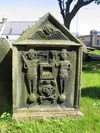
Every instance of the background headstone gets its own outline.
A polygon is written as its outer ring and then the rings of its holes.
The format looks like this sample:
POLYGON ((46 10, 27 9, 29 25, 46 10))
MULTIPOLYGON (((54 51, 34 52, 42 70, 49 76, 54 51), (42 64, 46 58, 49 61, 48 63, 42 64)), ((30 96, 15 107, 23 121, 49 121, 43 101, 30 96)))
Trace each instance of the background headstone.
POLYGON ((11 66, 12 62, 11 61, 11 50, 12 52, 11 48, 11 45, 9 41, 4 38, 0 38, 0 114, 2 114, 4 112, 10 111, 11 113, 11 102, 12 86, 12 80, 11 76, 12 78, 11 66))

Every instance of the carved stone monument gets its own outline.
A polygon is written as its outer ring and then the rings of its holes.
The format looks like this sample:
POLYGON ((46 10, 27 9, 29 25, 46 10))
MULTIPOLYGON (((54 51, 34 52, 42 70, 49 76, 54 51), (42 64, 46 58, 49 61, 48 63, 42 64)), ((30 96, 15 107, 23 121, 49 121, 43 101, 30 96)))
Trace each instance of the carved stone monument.
POLYGON ((62 25, 50 14, 48 13, 42 18, 34 25, 18 38, 18 40, 13 43, 13 118, 34 117, 59 117, 76 116, 81 115, 79 108, 80 95, 81 75, 82 50, 82 44, 62 25))

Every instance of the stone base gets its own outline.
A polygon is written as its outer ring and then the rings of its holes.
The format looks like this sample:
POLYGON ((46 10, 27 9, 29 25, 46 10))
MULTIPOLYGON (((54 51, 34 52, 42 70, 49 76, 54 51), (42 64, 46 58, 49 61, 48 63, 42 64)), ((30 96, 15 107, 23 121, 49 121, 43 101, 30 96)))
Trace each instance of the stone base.
POLYGON ((42 110, 38 110, 26 109, 28 110, 22 109, 16 109, 18 110, 14 111, 13 116, 14 119, 27 119, 28 118, 39 119, 54 118, 69 118, 67 117, 71 118, 75 118, 83 116, 83 114, 79 111, 73 108, 67 108, 69 109, 61 110, 46 110, 40 109, 42 110))

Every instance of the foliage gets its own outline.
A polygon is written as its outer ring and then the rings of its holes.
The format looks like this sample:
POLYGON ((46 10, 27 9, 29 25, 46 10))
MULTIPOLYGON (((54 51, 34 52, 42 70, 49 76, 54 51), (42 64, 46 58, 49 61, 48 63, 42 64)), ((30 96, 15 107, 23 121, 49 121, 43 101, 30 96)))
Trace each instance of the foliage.
POLYGON ((75 16, 76 14, 79 10, 81 8, 84 6, 85 6, 93 2, 93 1, 97 4, 100 4, 100 0, 62 0, 58 0, 59 5, 61 14, 63 18, 64 24, 68 29, 70 28, 70 24, 72 20, 75 16))
POLYGON ((11 114, 6 112, 5 112, 1 115, 0 119, 3 120, 7 120, 11 119, 11 114))

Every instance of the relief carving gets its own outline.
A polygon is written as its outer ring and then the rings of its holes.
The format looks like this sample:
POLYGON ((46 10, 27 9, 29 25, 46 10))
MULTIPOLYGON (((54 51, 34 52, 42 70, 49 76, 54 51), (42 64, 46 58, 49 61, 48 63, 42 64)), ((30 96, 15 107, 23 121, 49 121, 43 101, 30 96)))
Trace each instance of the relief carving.
POLYGON ((26 76, 28 84, 29 90, 29 95, 28 99, 30 102, 34 102, 36 99, 36 97, 34 93, 35 90, 37 85, 37 64, 39 60, 35 58, 37 57, 37 55, 36 51, 33 49, 31 49, 29 50, 27 55, 24 55, 23 51, 22 53, 22 57, 24 65, 24 69, 26 69, 26 76))
POLYGON ((22 57, 24 69, 27 71, 25 72, 28 84, 29 89, 29 93, 28 100, 32 103, 36 101, 40 104, 44 103, 46 101, 50 101, 52 105, 52 103, 57 103, 57 100, 59 104, 63 103, 66 99, 66 96, 65 91, 67 88, 68 79, 69 75, 70 67, 71 66, 69 61, 67 59, 68 52, 65 48, 60 51, 59 52, 54 50, 42 51, 38 51, 37 53, 34 49, 30 49, 28 52, 28 54, 24 54, 22 51, 22 57), (60 52, 60 56, 59 58, 59 54, 60 52))
POLYGON ((55 94, 56 90, 55 86, 56 88, 54 81, 52 80, 41 80, 39 84, 40 85, 39 90, 39 95, 40 93, 39 99, 38 99, 40 104, 44 102, 44 100, 52 101, 50 102, 52 103, 55 101, 56 97, 56 92, 55 94))
POLYGON ((67 82, 69 74, 70 66, 70 62, 67 60, 66 60, 68 53, 66 49, 62 49, 60 54, 61 56, 61 60, 59 64, 59 75, 60 87, 59 85, 60 90, 60 94, 59 98, 60 102, 65 102, 63 101, 67 98, 66 97, 64 94, 65 89, 67 89, 67 82))
POLYGON ((42 30, 42 28, 37 30, 34 34, 29 37, 28 39, 33 39, 31 40, 35 39, 48 40, 52 39, 51 40, 57 39, 60 40, 68 40, 68 39, 60 30, 56 29, 50 25, 48 23, 45 27, 44 26, 42 30))

